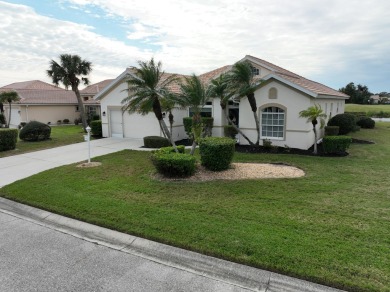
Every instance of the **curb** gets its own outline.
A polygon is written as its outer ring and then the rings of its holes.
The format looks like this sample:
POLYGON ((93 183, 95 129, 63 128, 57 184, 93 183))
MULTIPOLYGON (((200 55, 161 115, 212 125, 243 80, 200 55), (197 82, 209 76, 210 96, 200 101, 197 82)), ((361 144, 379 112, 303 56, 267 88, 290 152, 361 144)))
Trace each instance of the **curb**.
POLYGON ((137 237, 59 215, 22 204, 0 197, 0 212, 17 217, 24 220, 94 243, 137 256, 165 265, 237 286, 251 291, 272 292, 282 291, 297 292, 330 292, 343 291, 337 289, 263 270, 204 255, 137 237))

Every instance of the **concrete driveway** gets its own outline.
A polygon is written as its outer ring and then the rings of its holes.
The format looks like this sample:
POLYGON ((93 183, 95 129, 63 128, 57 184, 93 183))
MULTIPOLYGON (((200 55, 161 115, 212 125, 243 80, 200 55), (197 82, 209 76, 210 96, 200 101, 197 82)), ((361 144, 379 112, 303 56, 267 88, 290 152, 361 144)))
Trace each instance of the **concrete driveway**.
MULTIPOLYGON (((80 143, 27 153, 3 158, 0 158, 0 188, 15 181, 22 179, 46 170, 60 166, 88 160, 88 142, 80 143)), ((116 152, 125 149, 149 150, 139 147, 143 146, 143 139, 138 139, 103 138, 105 139, 91 140, 91 157, 94 157, 116 152)))

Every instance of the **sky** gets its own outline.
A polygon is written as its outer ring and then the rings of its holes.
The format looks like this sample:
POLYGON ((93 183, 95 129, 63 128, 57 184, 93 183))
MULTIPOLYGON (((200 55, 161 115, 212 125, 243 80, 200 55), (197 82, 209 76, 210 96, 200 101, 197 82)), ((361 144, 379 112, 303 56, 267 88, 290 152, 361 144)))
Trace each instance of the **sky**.
POLYGON ((110 0, 0 0, 0 87, 11 83, 38 79, 50 83, 50 79, 46 74, 50 60, 58 60, 59 54, 76 54, 93 64, 93 70, 89 76, 92 83, 119 76, 129 66, 136 66, 139 60, 145 61, 153 58, 162 62, 165 72, 185 74, 201 74, 219 67, 237 62, 247 55, 258 57, 305 77, 336 89, 343 87, 350 82, 366 85, 372 93, 390 92, 390 0, 272 0, 110 0))

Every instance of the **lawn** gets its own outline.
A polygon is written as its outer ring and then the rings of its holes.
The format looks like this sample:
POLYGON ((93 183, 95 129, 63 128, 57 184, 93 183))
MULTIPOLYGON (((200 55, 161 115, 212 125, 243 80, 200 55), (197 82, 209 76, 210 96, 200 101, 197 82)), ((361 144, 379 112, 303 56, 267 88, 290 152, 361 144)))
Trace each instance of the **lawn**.
POLYGON ((56 168, 17 182, 0 189, 2 196, 68 216, 131 234, 249 265, 352 291, 390 291, 390 177, 389 173, 390 149, 390 123, 378 123, 374 130, 363 129, 353 134, 356 138, 374 140, 376 144, 353 144, 350 149, 350 155, 345 157, 314 157, 280 154, 251 154, 237 153, 234 160, 238 162, 258 162, 285 163, 302 168, 306 173, 306 177, 295 179, 277 179, 201 182, 169 181, 156 181, 151 175, 153 168, 146 152, 126 151, 99 157, 93 160, 102 162, 102 166, 95 168, 77 168, 73 165, 56 168))
POLYGON ((356 112, 377 113, 382 111, 386 113, 390 113, 390 104, 372 105, 351 104, 350 104, 346 104, 345 107, 345 112, 356 112))
POLYGON ((35 151, 50 148, 82 142, 84 141, 83 137, 84 133, 81 126, 69 125, 63 125, 61 126, 52 126, 51 135, 51 139, 43 141, 35 142, 26 142, 19 139, 16 145, 16 149, 7 151, 0 152, 0 158, 3 157, 15 155, 35 151))

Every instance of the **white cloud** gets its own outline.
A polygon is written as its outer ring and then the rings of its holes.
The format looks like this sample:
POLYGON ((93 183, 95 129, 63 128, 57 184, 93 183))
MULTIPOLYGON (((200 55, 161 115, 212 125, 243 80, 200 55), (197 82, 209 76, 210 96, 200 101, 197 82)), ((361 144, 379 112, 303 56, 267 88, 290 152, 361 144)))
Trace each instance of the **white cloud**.
MULTIPOLYGON (((6 48, 44 59, 53 58, 61 52, 72 52, 89 58, 101 71, 108 67, 121 69, 139 59, 149 59, 152 55, 163 62, 166 71, 182 73, 201 73, 236 61, 248 54, 264 59, 309 78, 320 78, 333 71, 347 72, 353 63, 370 61, 370 64, 390 64, 388 53, 390 49, 390 19, 386 14, 390 9, 390 1, 384 0, 363 1, 357 0, 338 1, 334 0, 317 1, 313 0, 302 0, 298 1, 282 0, 267 1, 261 0, 199 0, 195 1, 183 0, 67 0, 62 0, 62 5, 70 5, 94 13, 94 7, 98 7, 105 12, 104 17, 111 16, 121 20, 125 27, 128 40, 150 44, 158 47, 153 53, 146 49, 128 46, 121 42, 108 39, 92 32, 90 27, 43 17, 23 5, 16 9, 9 8, 16 6, 0 2, 0 15, 2 19, 0 37, 7 40, 6 48), (31 36, 27 46, 22 48, 26 35, 31 36), (4 6, 13 11, 5 11, 4 6), (6 33, 4 29, 11 31, 6 33)), ((104 72, 97 72, 100 76, 104 76, 104 72)))

